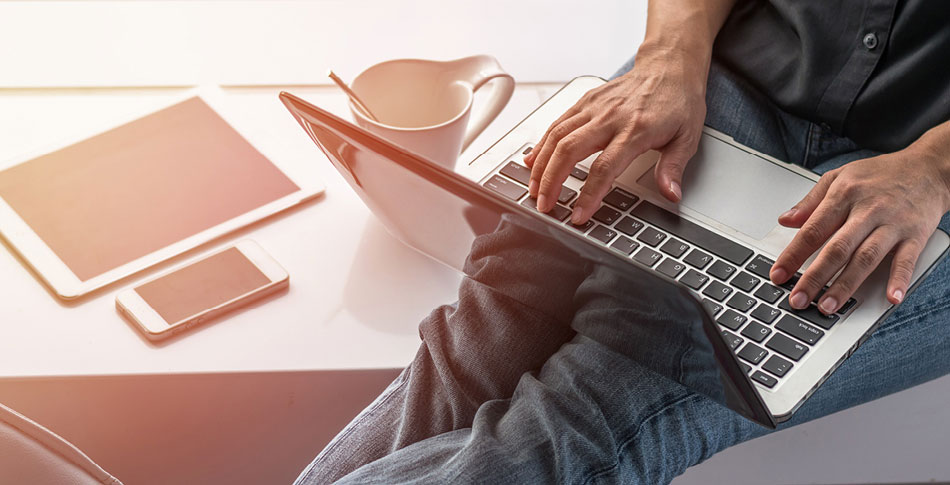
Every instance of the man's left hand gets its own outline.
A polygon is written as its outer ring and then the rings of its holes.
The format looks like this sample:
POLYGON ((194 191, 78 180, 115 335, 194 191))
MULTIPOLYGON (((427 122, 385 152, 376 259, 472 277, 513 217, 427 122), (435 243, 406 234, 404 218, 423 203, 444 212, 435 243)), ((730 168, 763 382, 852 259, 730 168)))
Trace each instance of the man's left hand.
POLYGON ((805 308, 841 269, 840 274, 818 302, 819 309, 826 314, 834 313, 856 290, 888 253, 894 253, 886 294, 890 303, 899 304, 906 295, 918 257, 944 214, 950 209, 950 192, 947 175, 950 164, 950 124, 945 123, 927 133, 905 150, 853 162, 825 174, 818 183, 797 205, 779 217, 779 224, 800 229, 771 269, 770 278, 776 285, 786 282, 813 253, 824 247, 793 289, 788 303, 794 308, 805 308))

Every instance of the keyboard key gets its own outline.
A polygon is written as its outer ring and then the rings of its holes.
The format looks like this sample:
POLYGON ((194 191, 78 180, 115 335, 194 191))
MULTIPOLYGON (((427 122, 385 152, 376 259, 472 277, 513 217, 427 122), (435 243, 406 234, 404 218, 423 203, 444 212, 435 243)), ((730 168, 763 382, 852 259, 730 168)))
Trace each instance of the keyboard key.
POLYGON ((732 296, 727 303, 727 306, 735 309, 739 311, 744 312, 750 309, 757 304, 757 300, 749 296, 739 292, 738 292, 732 296))
POLYGON ((494 175, 482 185, 512 200, 517 201, 523 197, 527 193, 527 189, 512 181, 498 175, 494 175))
POLYGON ((727 310, 715 321, 723 326, 732 330, 737 330, 747 321, 747 317, 732 310, 727 310))
POLYGON ((643 223, 634 219, 630 217, 625 217, 617 222, 614 228, 623 233, 629 236, 633 236, 644 227, 643 223))
POLYGON ((618 188, 615 188, 603 198, 603 202, 611 205, 623 211, 629 210, 639 199, 638 197, 623 190, 618 188))
POLYGON ((652 267, 658 261, 662 258, 661 254, 646 247, 643 247, 634 257, 635 260, 649 267, 652 267))
POLYGON ((741 358, 752 364, 756 364, 769 354, 768 352, 760 347, 751 343, 747 343, 737 355, 741 358))
POLYGON ((772 388, 777 384, 777 380, 773 377, 767 374, 760 371, 757 371, 751 375, 751 379, 758 382, 762 384, 768 388, 772 388))
POLYGON ((713 281, 703 290, 703 294, 721 303, 725 298, 731 294, 733 290, 729 287, 717 281, 713 281))
POLYGON ((639 247, 638 243, 628 238, 623 236, 619 236, 610 246, 611 248, 620 252, 628 256, 635 250, 639 247))
POLYGON ((703 298, 702 305, 706 308, 708 313, 714 317, 723 309, 723 306, 708 298, 703 298))
POLYGON ((747 374, 751 372, 753 368, 743 362, 739 362, 740 365, 743 371, 747 374))
POLYGON ((557 199, 558 203, 565 204, 574 198, 578 193, 574 190, 564 186, 562 186, 561 191, 557 199))
POLYGON ((779 310, 762 303, 751 313, 751 316, 756 319, 767 324, 773 323, 781 313, 779 310))
POLYGON ((771 304, 773 304, 783 296, 785 291, 768 283, 764 283, 754 294, 754 296, 771 304))
POLYGON ((593 219, 606 225, 610 225, 621 217, 621 213, 610 207, 604 205, 599 208, 592 216, 593 219))
POLYGON ((710 255, 705 253, 697 249, 693 249, 684 259, 686 263, 698 269, 702 269, 706 267, 714 258, 710 255))
POLYGON ((584 223, 580 225, 574 225, 573 223, 569 223, 568 226, 583 233, 595 225, 594 221, 590 219, 584 223))
POLYGON ((631 215, 654 225, 677 236, 683 240, 687 241, 735 264, 742 264, 753 255, 753 251, 706 229, 677 215, 656 206, 644 200, 631 211, 631 215))
POLYGON ((582 181, 586 180, 588 176, 588 172, 583 169, 579 167, 575 167, 571 172, 570 175, 575 178, 582 181))
POLYGON ((723 330, 721 333, 730 350, 734 351, 742 344, 744 340, 740 337, 737 336, 726 330, 723 330))
POLYGON ((782 377, 793 367, 792 363, 787 361, 776 355, 772 355, 762 366, 762 368, 778 377, 782 377))
MULTIPOLYGON (((553 208, 548 212, 543 214, 562 222, 570 216, 571 210, 565 207, 555 204, 553 208)), ((533 198, 529 197, 524 199, 524 201, 520 204, 533 210, 537 210, 536 204, 537 200, 533 198)))
POLYGON ((774 262, 771 260, 761 255, 758 255, 744 268, 752 273, 765 279, 769 279, 769 273, 774 262))
POLYGON ((651 227, 646 227, 637 237, 637 239, 652 247, 655 247, 661 243, 667 236, 667 235, 651 227))
POLYGON ((771 329, 753 321, 746 326, 740 334, 756 342, 762 342, 772 331, 771 329))
POLYGON ((667 258, 657 267, 657 271, 671 278, 675 279, 685 268, 684 264, 672 259, 667 258))
POLYGON ((760 279, 755 277, 748 273, 741 271, 730 283, 735 287, 745 292, 749 292, 759 284, 760 279))
POLYGON ((708 273, 717 278, 724 281, 729 279, 735 272, 736 268, 720 260, 715 262, 707 271, 708 273))
POLYGON ((663 252, 677 258, 681 256, 689 249, 689 245, 675 239, 671 238, 659 249, 663 252))
POLYGON ((782 334, 777 333, 766 343, 766 347, 779 353, 797 362, 808 350, 806 346, 782 334))
POLYGON ((526 156, 532 151, 533 147, 531 146, 527 146, 522 153, 522 154, 526 156))
POLYGON ((616 232, 606 227, 601 225, 597 225, 594 229, 590 231, 587 235, 592 238, 597 240, 605 244, 609 243, 617 234, 616 232))
POLYGON ((697 271, 693 270, 689 270, 680 280, 680 282, 689 287, 695 290, 699 290, 709 279, 709 277, 697 271))
POLYGON ((505 167, 500 170, 500 173, 519 182, 524 186, 528 186, 531 173, 530 169, 511 160, 505 167))
POLYGON ((853 298, 849 298, 839 309, 836 313, 840 315, 842 315, 846 313, 857 303, 855 299, 853 298))
POLYGON ((836 314, 826 315, 820 312, 815 305, 810 305, 803 310, 796 310, 791 308, 786 297, 781 300, 779 307, 809 322, 819 326, 827 330, 836 324, 841 317, 836 314))
POLYGON ((776 323, 775 328, 780 330, 810 345, 814 345, 824 334, 823 331, 790 315, 785 315, 776 323))

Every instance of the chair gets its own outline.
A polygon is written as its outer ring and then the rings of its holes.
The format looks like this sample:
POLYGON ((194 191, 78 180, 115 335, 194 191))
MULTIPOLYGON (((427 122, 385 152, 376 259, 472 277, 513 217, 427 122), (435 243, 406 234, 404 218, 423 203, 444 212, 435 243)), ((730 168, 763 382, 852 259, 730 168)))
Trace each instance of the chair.
POLYGON ((37 423, 5 406, 0 403, 0 483, 42 485, 51 484, 100 484, 121 485, 120 481, 106 472, 75 446, 37 423))

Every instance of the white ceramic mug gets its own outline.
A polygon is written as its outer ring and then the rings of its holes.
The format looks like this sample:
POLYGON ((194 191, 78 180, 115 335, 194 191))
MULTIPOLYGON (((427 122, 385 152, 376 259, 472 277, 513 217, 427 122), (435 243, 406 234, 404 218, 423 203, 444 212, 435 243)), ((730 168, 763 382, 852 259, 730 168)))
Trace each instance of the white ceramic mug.
POLYGON ((379 121, 373 121, 350 102, 350 109, 357 124, 363 128, 444 166, 453 169, 460 153, 495 119, 509 101, 514 89, 514 79, 503 70, 495 58, 484 54, 451 61, 436 61, 413 59, 390 60, 367 68, 352 81, 351 88, 379 121), (484 109, 472 115, 473 93, 493 79, 488 101, 484 109))

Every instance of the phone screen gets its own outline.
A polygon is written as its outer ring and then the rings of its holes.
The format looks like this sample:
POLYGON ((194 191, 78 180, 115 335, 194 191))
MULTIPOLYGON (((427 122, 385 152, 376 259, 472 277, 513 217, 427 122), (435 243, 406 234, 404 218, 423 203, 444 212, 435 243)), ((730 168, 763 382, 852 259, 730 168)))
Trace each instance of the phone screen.
POLYGON ((147 304, 153 308, 168 324, 172 324, 267 285, 270 281, 239 249, 232 247, 134 289, 147 304))

